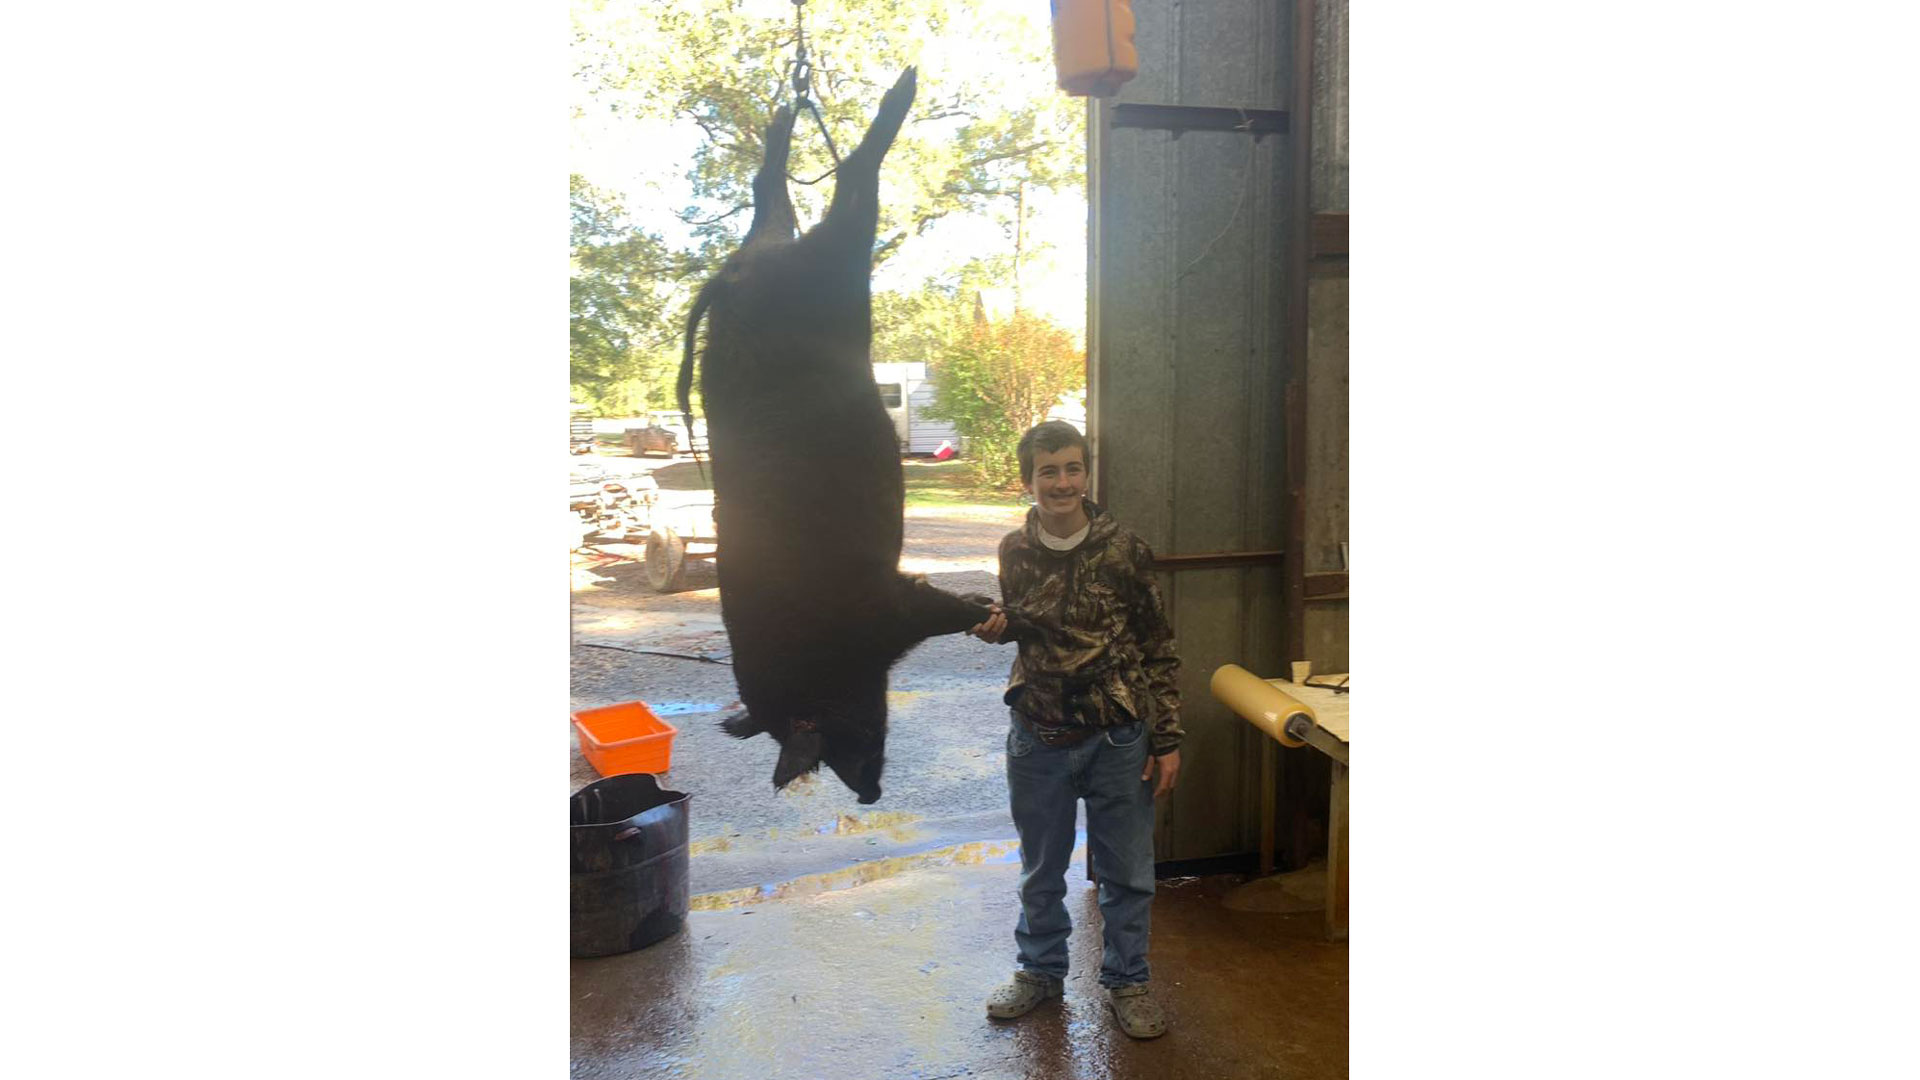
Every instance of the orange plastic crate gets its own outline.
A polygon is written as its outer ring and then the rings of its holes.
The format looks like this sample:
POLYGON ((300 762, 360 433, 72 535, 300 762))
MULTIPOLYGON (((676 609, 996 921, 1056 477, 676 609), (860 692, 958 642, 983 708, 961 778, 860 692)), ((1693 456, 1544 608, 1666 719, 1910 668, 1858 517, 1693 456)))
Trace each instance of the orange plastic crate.
POLYGON ((677 729, 656 716, 644 701, 636 701, 572 713, 572 720, 583 755, 601 776, 638 773, 662 774, 669 771, 672 745, 677 729))

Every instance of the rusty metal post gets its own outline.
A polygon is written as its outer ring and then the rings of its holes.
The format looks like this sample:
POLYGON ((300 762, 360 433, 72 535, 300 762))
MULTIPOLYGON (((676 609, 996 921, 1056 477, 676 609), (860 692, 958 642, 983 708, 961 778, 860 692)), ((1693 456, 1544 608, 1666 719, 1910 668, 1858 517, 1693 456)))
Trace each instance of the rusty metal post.
POLYGON ((1285 645, 1289 661, 1305 660, 1305 578, 1307 418, 1306 397, 1308 283, 1307 266, 1311 237, 1311 201, 1309 196, 1312 138, 1312 67, 1314 0, 1295 0, 1290 99, 1287 110, 1289 163, 1287 248, 1285 280, 1286 342, 1283 400, 1286 428, 1285 477, 1288 494, 1288 516, 1284 563, 1285 611, 1285 645))

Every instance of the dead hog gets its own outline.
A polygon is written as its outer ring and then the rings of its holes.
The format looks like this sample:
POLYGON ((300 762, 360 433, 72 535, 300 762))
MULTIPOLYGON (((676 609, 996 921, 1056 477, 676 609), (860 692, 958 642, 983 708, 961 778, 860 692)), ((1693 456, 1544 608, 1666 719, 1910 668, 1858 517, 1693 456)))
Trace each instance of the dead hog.
MULTIPOLYGON (((715 497, 720 597, 744 713, 723 724, 737 738, 768 732, 782 747, 772 780, 778 789, 824 762, 867 805, 881 797, 889 668, 925 637, 962 631, 986 618, 985 596, 964 600, 897 571, 902 542, 903 480, 893 427, 879 398, 871 370, 870 271, 876 229, 879 168, 915 97, 916 69, 908 68, 885 96, 862 142, 839 164, 832 201, 822 220, 799 238, 785 180, 794 110, 782 107, 767 128, 762 166, 754 182, 754 218, 741 245, 701 289, 689 319, 678 389, 681 409, 688 412, 697 327, 704 313, 709 329, 699 368, 715 497)), ((1010 635, 1029 633, 1026 622, 1010 611, 1010 635)))

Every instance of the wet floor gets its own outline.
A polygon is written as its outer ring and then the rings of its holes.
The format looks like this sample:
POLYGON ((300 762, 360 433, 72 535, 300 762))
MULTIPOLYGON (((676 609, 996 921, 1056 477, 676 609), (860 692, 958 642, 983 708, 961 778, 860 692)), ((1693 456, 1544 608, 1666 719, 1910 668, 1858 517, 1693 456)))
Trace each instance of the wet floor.
POLYGON ((1229 910, 1221 900, 1238 876, 1162 882, 1154 904, 1151 961, 1155 994, 1168 1012, 1172 1030, 1157 1041, 1134 1042, 1113 1028, 1097 979, 1100 946, 1098 910, 1092 888, 1079 873, 1070 873, 1068 904, 1075 923, 1067 996, 1013 1022, 989 1021, 983 1000, 1011 972, 1018 864, 1013 845, 982 842, 919 853, 896 863, 699 897, 682 933, 634 954, 572 962, 572 1074, 577 1077, 800 1078, 1097 1078, 1342 1077, 1346 1075, 1346 945, 1324 943, 1319 912, 1272 914, 1229 910))
MULTIPOLYGON (((690 850, 694 908, 682 932, 635 954, 571 962, 572 1074, 578 1077, 799 1078, 1336 1077, 1346 1076, 1346 947, 1321 941, 1322 916, 1278 890, 1254 898, 1278 912, 1230 911, 1221 898, 1238 877, 1164 882, 1155 900, 1151 955, 1156 994, 1173 1025, 1164 1038, 1137 1044, 1113 1029, 1098 985, 1099 916, 1077 852, 1068 877, 1074 971, 1066 996, 1011 1024, 986 1019, 983 999, 1011 974, 1018 869, 1001 754, 1007 721, 1000 699, 1011 654, 960 635, 931 639, 906 657, 891 674, 889 764, 882 803, 862 807, 833 777, 806 776, 776 795, 769 784, 775 749, 766 738, 738 742, 720 731, 716 718, 738 704, 730 667, 697 659, 728 651, 712 582, 669 596, 653 593, 637 562, 613 560, 575 568, 573 707, 647 699, 679 729, 667 786, 692 793, 690 850)), ((994 591, 997 542, 1021 517, 1018 508, 973 520, 957 512, 909 511, 903 564, 953 592, 994 591)), ((597 778, 578 751, 570 728, 570 793, 597 778)))

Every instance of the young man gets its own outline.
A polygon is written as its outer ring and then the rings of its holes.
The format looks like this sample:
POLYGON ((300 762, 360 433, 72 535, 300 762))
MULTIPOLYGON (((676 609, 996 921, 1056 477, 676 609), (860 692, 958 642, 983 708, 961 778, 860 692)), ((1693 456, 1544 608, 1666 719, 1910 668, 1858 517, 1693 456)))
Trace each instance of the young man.
MULTIPOLYGON (((1012 1019, 1063 993, 1071 925, 1065 902, 1065 875, 1075 843, 1076 801, 1086 800, 1087 836, 1103 922, 1104 948, 1100 980, 1121 1030, 1136 1038, 1154 1038, 1166 1030, 1165 1016, 1148 994, 1147 932, 1154 889, 1153 800, 1173 789, 1180 768, 1177 677, 1180 663, 1151 569, 1152 551, 1087 498, 1087 441, 1073 426, 1054 420, 1026 432, 1017 449, 1022 478, 1034 500, 1024 527, 1005 536, 999 549, 1003 601, 1031 617, 1045 639, 1020 643, 1005 696, 1012 713, 1007 740, 1007 766, 1013 818, 1022 845, 1021 914, 1015 932, 1019 970, 986 1002, 989 1016, 1012 1019)), ((992 644, 1002 639, 1007 619, 998 611, 969 632, 992 644)))

